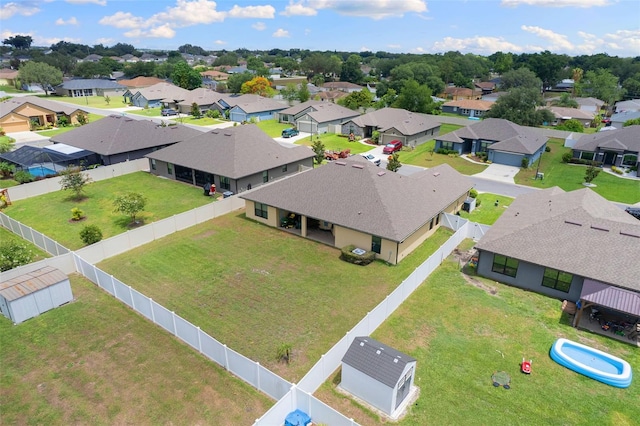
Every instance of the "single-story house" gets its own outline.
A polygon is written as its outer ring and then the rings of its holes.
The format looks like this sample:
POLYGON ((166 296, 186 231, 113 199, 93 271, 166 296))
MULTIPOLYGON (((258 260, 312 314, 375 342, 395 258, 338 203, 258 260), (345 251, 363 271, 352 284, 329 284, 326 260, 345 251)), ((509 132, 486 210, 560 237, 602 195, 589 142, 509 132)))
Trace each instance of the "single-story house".
POLYGON ((445 102, 442 106, 442 111, 448 113, 452 113, 468 117, 482 117, 493 106, 493 102, 482 100, 476 100, 462 99, 460 100, 456 100, 445 102))
MULTIPOLYGON (((339 90, 335 90, 325 91, 318 88, 320 90, 312 97, 317 100, 335 102, 339 99, 348 96, 347 92, 339 90)), ((311 90, 310 93, 314 93, 311 90)))
POLYGON ((367 336, 361 336, 354 339, 342 359, 341 378, 339 387, 393 418, 397 418, 402 409, 401 404, 407 401, 414 385, 416 369, 416 359, 376 340, 367 336))
POLYGON ((577 108, 573 108, 554 106, 545 107, 553 114, 554 118, 554 123, 549 123, 555 126, 563 124, 566 121, 571 119, 576 120, 582 123, 584 127, 590 127, 591 124, 595 116, 595 113, 587 111, 577 108))
POLYGON ((491 102, 495 102, 502 96, 508 94, 508 92, 502 91, 498 91, 500 92, 495 92, 481 96, 481 100, 491 102))
POLYGON ((573 157, 588 160, 594 160, 605 165, 613 165, 619 167, 623 166, 636 167, 640 166, 640 125, 635 125, 613 130, 586 135, 582 135, 578 141, 573 145, 573 157))
POLYGON ((111 115, 100 120, 90 123, 67 132, 53 136, 50 140, 55 144, 62 143, 98 154, 102 165, 108 165, 142 158, 148 153, 191 138, 202 134, 201 131, 181 125, 162 126, 150 120, 136 120, 120 115, 111 115))
POLYGON ((107 91, 111 92, 116 91, 123 92, 128 89, 124 86, 114 81, 103 79, 75 79, 66 81, 55 87, 55 91, 58 96, 80 97, 85 96, 103 96, 104 92, 107 91))
POLYGON ((591 97, 587 97, 585 98, 581 97, 573 98, 578 104, 581 110, 593 113, 594 115, 599 113, 604 106, 605 102, 599 99, 591 97))
POLYGON ((359 92, 366 88, 365 87, 349 82, 339 81, 337 82, 327 82, 322 85, 321 88, 322 91, 339 91, 348 93, 359 92))
POLYGON ((473 186, 472 181, 445 164, 407 176, 383 170, 359 156, 352 156, 296 175, 241 195, 246 201, 246 216, 273 227, 278 227, 292 218, 296 225, 291 231, 301 236, 320 241, 337 248, 353 245, 364 250, 375 252, 377 258, 396 265, 436 231, 440 224, 440 217, 444 212, 455 213, 459 211, 473 186))
POLYGON ((103 56, 96 54, 91 54, 81 59, 78 59, 78 62, 82 63, 83 62, 91 62, 95 63, 100 62, 100 61, 103 57, 103 56))
POLYGON ((524 127, 504 119, 489 118, 441 136, 436 137, 435 150, 444 149, 455 151, 461 155, 467 153, 487 153, 487 159, 494 163, 520 167, 525 159, 532 165, 544 151, 548 138, 539 131, 529 127, 524 127))
POLYGON ((202 77, 205 77, 212 80, 219 81, 224 81, 228 80, 229 74, 221 71, 213 70, 209 70, 200 73, 202 77))
POLYGON ((162 106, 176 108, 178 102, 183 101, 188 95, 190 91, 166 82, 161 82, 145 88, 137 89, 130 89, 124 92, 123 95, 126 101, 132 103, 134 106, 154 108, 162 106))
POLYGON ((20 71, 11 69, 4 68, 0 70, 0 85, 14 86, 15 87, 18 77, 19 72, 20 71))
POLYGON ((616 102, 615 107, 615 111, 617 112, 628 111, 640 111, 640 99, 632 99, 630 100, 620 101, 616 102))
POLYGON ((488 81, 486 82, 478 82, 474 83, 475 88, 482 91, 482 95, 490 94, 496 89, 496 85, 494 82, 488 81))
POLYGON ((385 144, 393 140, 398 139, 402 141, 405 146, 416 146, 435 138, 440 129, 440 123, 431 116, 424 114, 412 112, 403 109, 393 108, 383 108, 360 116, 347 121, 342 124, 342 134, 345 135, 353 134, 363 138, 370 138, 375 130, 381 135, 377 143, 385 144))
POLYGON ((291 123, 300 131, 315 134, 332 133, 336 133, 335 128, 345 121, 360 116, 358 112, 336 104, 329 102, 310 100, 280 111, 278 115, 280 122, 291 123))
POLYGON ((287 104, 268 98, 252 94, 244 94, 239 96, 228 96, 222 99, 220 103, 229 110, 229 120, 239 122, 246 122, 256 118, 257 121, 275 119, 279 112, 287 108, 287 104))
POLYGON ((130 90, 135 89, 139 89, 149 87, 159 83, 166 83, 166 81, 157 77, 139 76, 132 79, 124 79, 118 80, 118 83, 123 86, 130 90))
POLYGON ((135 63, 140 61, 141 60, 137 57, 131 54, 126 54, 121 56, 122 60, 126 63, 135 63))
POLYGON ((292 84, 297 87, 307 84, 307 78, 303 76, 291 77, 282 77, 278 76, 272 79, 272 86, 277 90, 281 90, 287 86, 287 85, 292 84))
POLYGON ((638 259, 640 243, 640 221, 588 188, 568 192, 556 187, 520 195, 476 244, 479 254, 477 272, 484 277, 562 300, 581 301, 583 306, 593 303, 636 318, 640 317, 640 263, 638 259))
POLYGON ((0 126, 8 133, 24 131, 29 131, 33 127, 44 126, 48 124, 55 125, 61 117, 65 117, 70 124, 78 124, 77 118, 80 114, 87 115, 88 113, 76 106, 55 102, 44 98, 33 96, 27 96, 23 97, 16 97, 6 100, 0 104, 0 126))
POLYGON ((197 104, 201 112, 203 113, 209 110, 218 110, 222 115, 226 109, 218 101, 228 96, 207 88, 197 88, 190 91, 187 95, 185 99, 177 103, 178 112, 186 114, 191 114, 191 110, 193 103, 197 104))
POLYGON ((610 118, 611 122, 611 126, 621 130, 624 126, 624 123, 630 120, 640 119, 640 110, 635 111, 633 110, 626 110, 628 111, 623 111, 613 114, 610 118))
POLYGON ((453 100, 460 100, 464 99, 475 100, 481 99, 482 95, 483 95, 482 90, 476 90, 465 87, 448 86, 445 89, 442 97, 453 100))
POLYGON ((313 168, 314 152, 307 147, 300 146, 286 147, 276 142, 253 123, 221 129, 215 129, 181 143, 146 154, 150 162, 150 170, 152 174, 200 186, 207 184, 214 184, 218 192, 240 193, 288 175, 295 174, 303 168, 313 168))
POLYGON ((0 283, 0 312, 15 324, 17 324, 72 301, 73 296, 69 279, 62 271, 50 266, 46 266, 28 273, 0 283))

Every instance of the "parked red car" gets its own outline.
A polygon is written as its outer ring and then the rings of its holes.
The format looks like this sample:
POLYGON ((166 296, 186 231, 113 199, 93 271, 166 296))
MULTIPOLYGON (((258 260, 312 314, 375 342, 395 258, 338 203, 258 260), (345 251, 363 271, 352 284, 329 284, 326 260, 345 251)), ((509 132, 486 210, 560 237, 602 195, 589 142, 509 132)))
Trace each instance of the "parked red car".
POLYGON ((388 155, 386 154, 391 154, 402 149, 403 143, 399 140, 393 140, 387 144, 383 149, 383 154, 388 155))

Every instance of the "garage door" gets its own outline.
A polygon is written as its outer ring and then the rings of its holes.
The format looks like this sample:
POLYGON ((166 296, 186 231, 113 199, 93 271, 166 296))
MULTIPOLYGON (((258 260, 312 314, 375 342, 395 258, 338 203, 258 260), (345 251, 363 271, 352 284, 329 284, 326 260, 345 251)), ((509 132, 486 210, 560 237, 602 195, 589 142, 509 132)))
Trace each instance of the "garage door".
POLYGON ((30 130, 29 125, 27 122, 16 122, 12 123, 6 123, 0 124, 0 127, 2 127, 6 133, 19 132, 24 131, 28 131, 30 130))
POLYGON ((231 121, 240 122, 246 121, 247 116, 245 115, 247 114, 236 112, 232 112, 230 115, 230 119, 231 121))
POLYGON ((523 155, 503 152, 498 152, 494 151, 492 162, 494 163, 501 164, 518 167, 521 167, 523 155))
POLYGON ((314 125, 313 127, 313 122, 309 121, 298 121, 296 124, 298 129, 300 132, 313 133, 314 125))

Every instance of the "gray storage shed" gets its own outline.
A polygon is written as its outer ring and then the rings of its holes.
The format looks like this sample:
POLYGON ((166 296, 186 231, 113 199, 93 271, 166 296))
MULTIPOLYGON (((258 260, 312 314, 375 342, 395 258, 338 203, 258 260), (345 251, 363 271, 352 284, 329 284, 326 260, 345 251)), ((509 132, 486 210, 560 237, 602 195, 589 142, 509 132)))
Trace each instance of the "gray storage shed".
POLYGON ((62 271, 50 266, 45 267, 0 283, 0 312, 16 324, 37 316, 47 311, 69 302, 73 299, 70 283, 68 278, 62 271))
POLYGON ((393 418, 397 418, 402 410, 401 404, 410 394, 413 387, 416 363, 415 359, 365 335, 364 337, 356 337, 342 359, 341 388, 359 398, 393 418))

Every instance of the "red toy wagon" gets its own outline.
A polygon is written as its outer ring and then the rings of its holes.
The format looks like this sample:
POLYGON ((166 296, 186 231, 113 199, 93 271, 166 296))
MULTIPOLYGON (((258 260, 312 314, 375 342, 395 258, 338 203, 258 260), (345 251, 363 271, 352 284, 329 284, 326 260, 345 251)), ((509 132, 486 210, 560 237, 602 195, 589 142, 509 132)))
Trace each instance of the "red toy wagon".
POLYGON ((531 373, 531 366, 532 360, 527 361, 523 358, 521 365, 521 369, 522 373, 529 374, 531 373))

